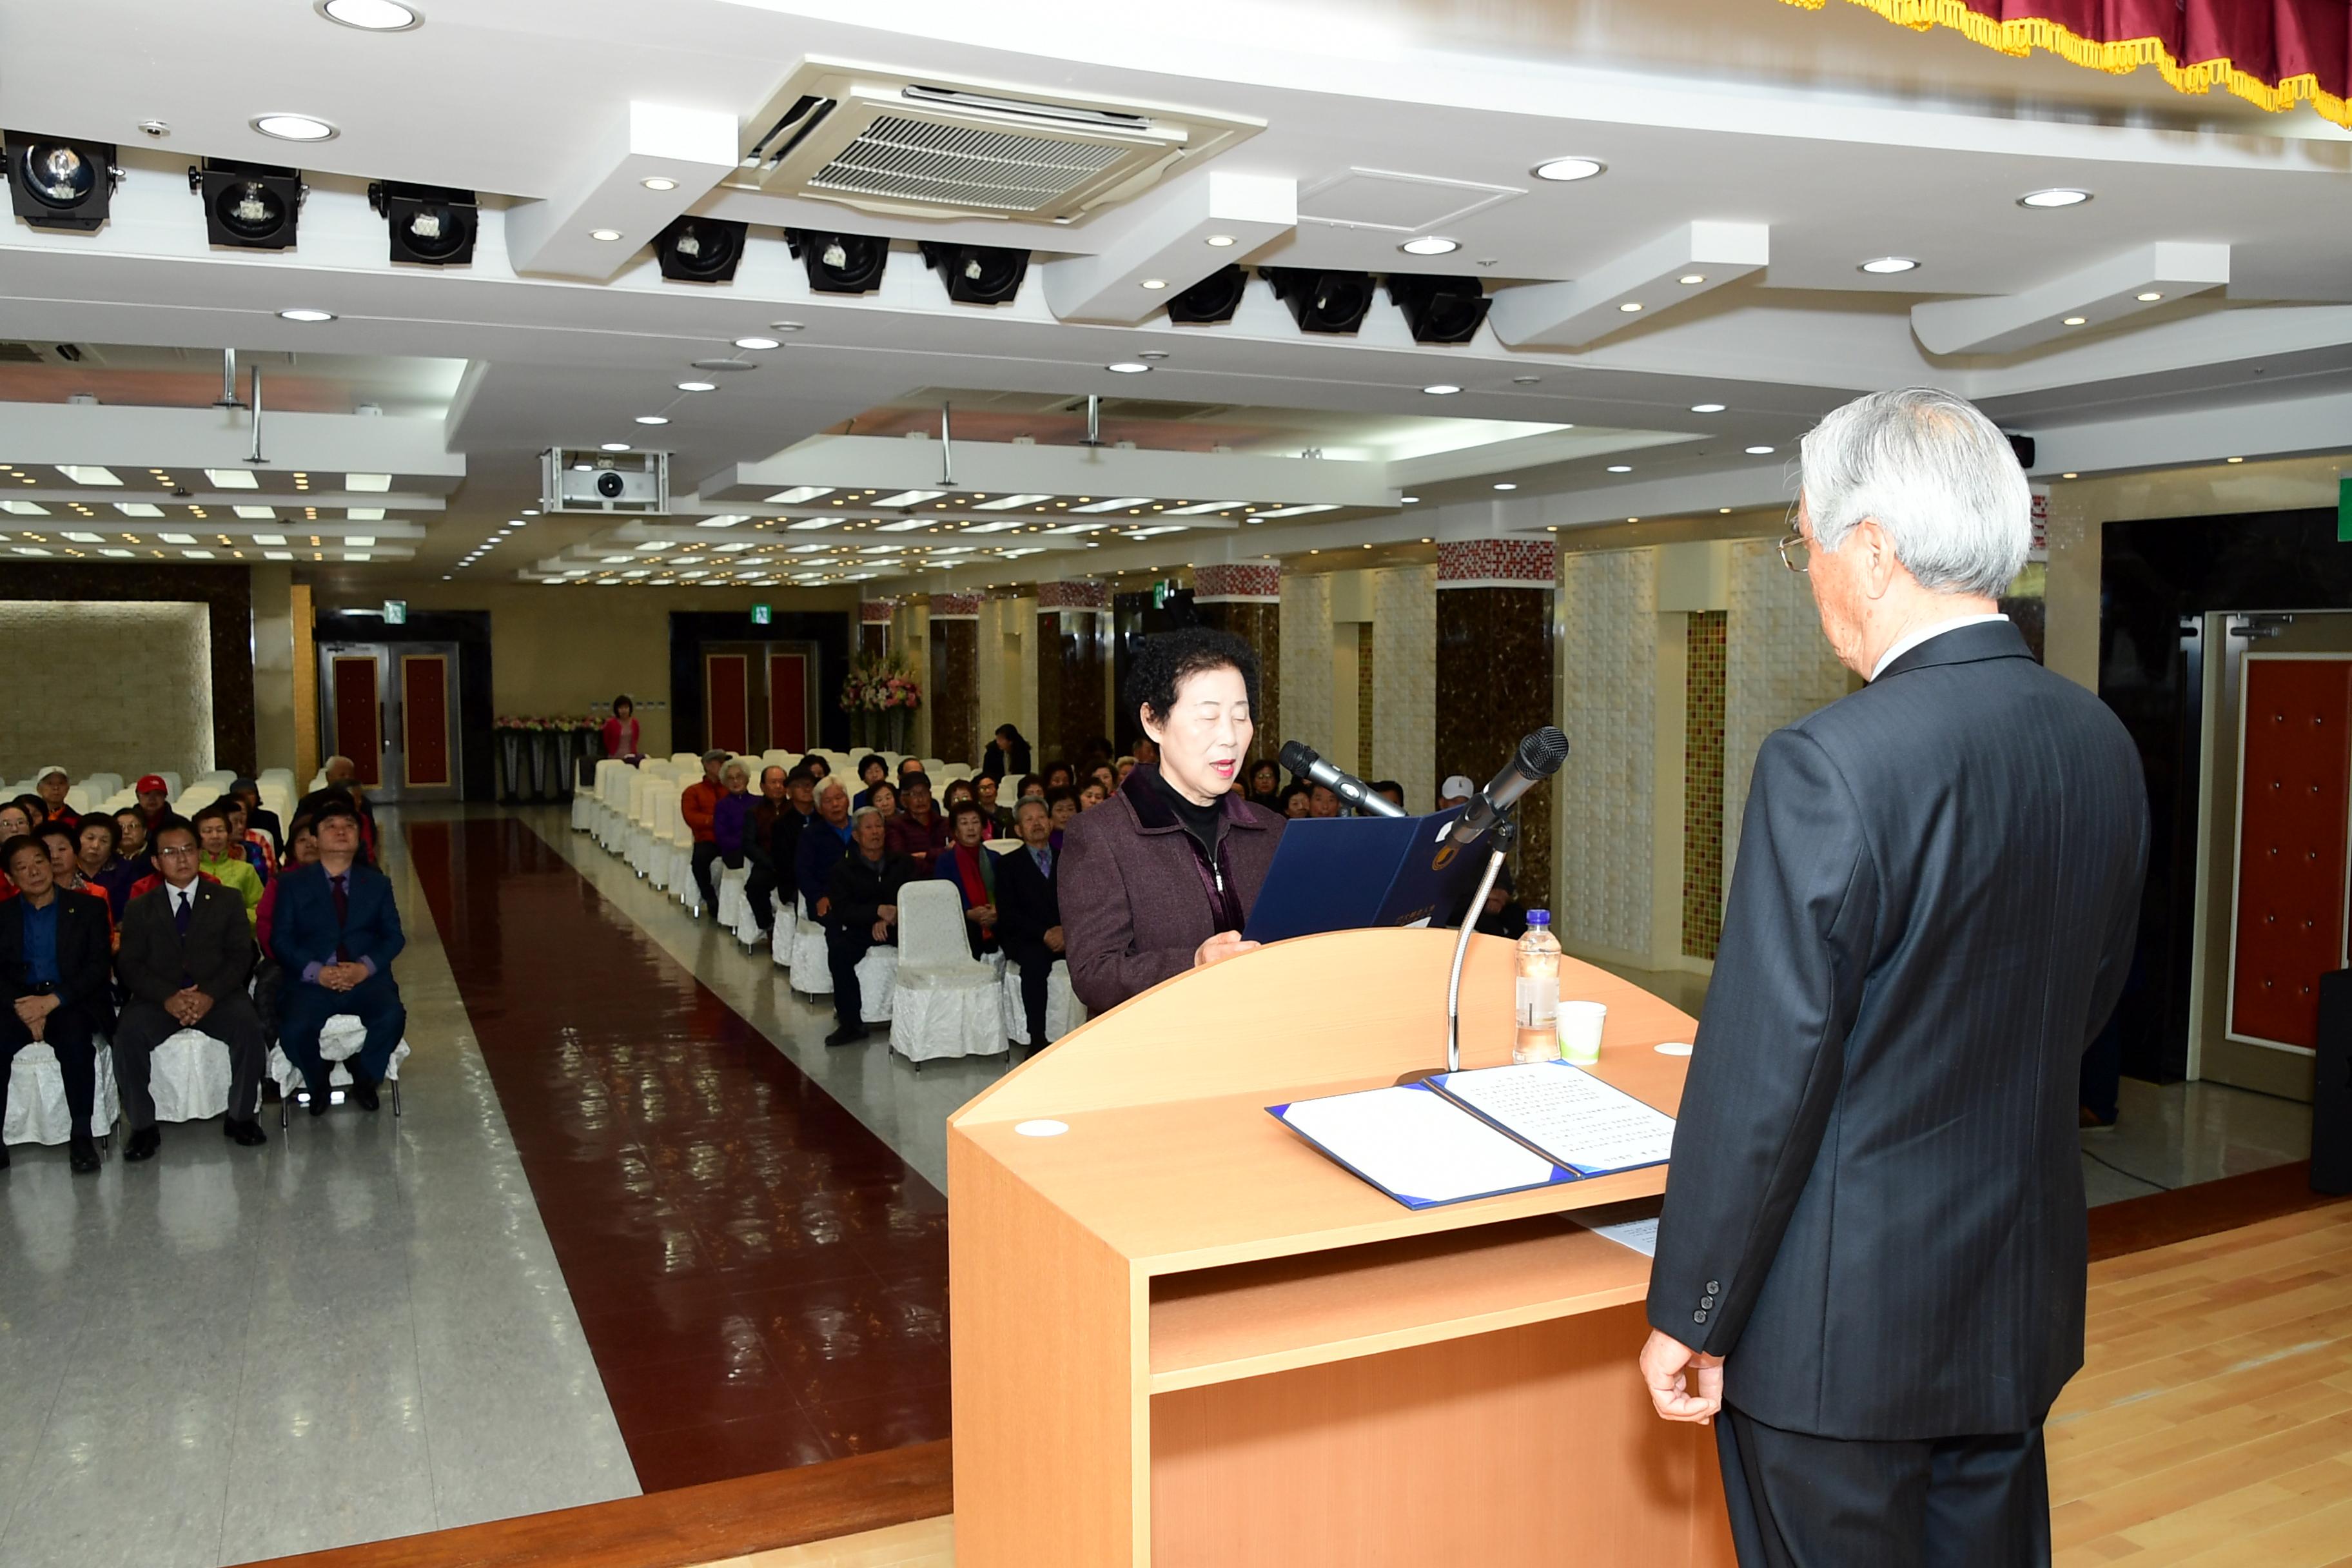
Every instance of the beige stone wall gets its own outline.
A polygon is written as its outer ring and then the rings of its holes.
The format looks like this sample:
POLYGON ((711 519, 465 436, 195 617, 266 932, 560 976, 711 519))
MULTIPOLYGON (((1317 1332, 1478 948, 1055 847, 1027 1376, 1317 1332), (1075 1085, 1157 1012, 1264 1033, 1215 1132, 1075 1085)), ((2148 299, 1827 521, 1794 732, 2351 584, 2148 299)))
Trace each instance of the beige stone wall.
POLYGON ((1654 864, 1655 854, 1659 637, 1656 605, 1656 551, 1645 550, 1569 552, 1562 556, 1559 597, 1559 724, 1570 742, 1570 754, 1555 784, 1555 929, 1564 945, 1575 950, 1646 961, 1653 944, 1654 864))
POLYGON ((1437 804, 1434 731, 1436 595, 1434 564, 1382 569, 1373 574, 1373 775, 1402 784, 1409 810, 1433 811, 1437 804))
POLYGON ((215 767, 209 609, 198 603, 94 603, 0 600, 0 670, 8 672, 7 718, 0 727, 0 781, 24 782, 40 766, 61 764, 76 778, 99 770, 118 773, 128 782, 149 770, 173 771, 186 780, 215 767))
POLYGON ((1723 859, 1725 889, 1736 866, 1738 832, 1758 751, 1767 735, 1847 693, 1849 674, 1830 651, 1805 578, 1784 568, 1772 541, 1752 540, 1731 543, 1727 635, 1723 797, 1723 859))
POLYGON ((1333 685, 1331 579, 1327 575, 1284 574, 1280 611, 1280 679, 1276 721, 1281 741, 1297 741, 1319 752, 1333 744, 1333 685))

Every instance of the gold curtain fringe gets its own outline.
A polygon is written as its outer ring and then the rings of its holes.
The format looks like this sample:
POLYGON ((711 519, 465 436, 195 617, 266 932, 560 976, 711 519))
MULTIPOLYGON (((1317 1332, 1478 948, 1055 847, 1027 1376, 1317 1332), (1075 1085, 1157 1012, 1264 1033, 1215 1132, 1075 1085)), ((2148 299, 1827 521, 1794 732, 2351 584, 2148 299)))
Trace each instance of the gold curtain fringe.
MULTIPOLYGON (((1963 0, 1849 0, 1892 23, 1923 32, 1938 26, 1954 29, 1977 44, 2013 57, 2026 57, 2037 47, 2079 66, 2119 75, 2153 64, 2168 84, 2184 94, 2202 95, 2217 85, 2259 108, 2277 112, 2306 100, 2323 119, 2352 131, 2352 101, 2321 89, 2315 74, 2305 74, 2270 83, 2239 69, 2226 57, 2183 66, 2172 57, 2160 38, 2149 37, 2107 42, 2086 38, 2047 18, 1993 19, 1971 9, 1963 0)), ((1828 0, 1782 0, 1786 4, 1808 10, 1822 10, 1828 0)))

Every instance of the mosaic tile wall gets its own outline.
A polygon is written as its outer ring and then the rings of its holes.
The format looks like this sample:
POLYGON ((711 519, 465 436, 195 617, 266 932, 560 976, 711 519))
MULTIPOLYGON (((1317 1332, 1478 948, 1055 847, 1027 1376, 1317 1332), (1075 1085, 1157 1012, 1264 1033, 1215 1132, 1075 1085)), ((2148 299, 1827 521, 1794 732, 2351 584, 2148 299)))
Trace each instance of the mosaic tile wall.
POLYGON ((1330 747, 1334 702, 1330 579, 1323 574, 1284 574, 1279 616, 1280 673, 1278 704, 1276 709, 1276 731, 1281 741, 1298 741, 1318 751, 1330 747))
POLYGON ((1373 623, 1357 623, 1357 682, 1353 698, 1357 711, 1358 753, 1367 779, 1381 779, 1388 776, 1376 749, 1375 673, 1375 638, 1373 623))
POLYGON ((1415 812, 1433 811, 1438 779, 1435 731, 1436 571, 1434 564, 1383 569, 1375 575, 1371 655, 1363 664, 1377 672, 1370 718, 1363 734, 1378 740, 1369 750, 1379 777, 1395 779, 1404 786, 1407 807, 1415 812))
POLYGON ((1727 876, 1736 866, 1738 830, 1756 754, 1769 733, 1847 693, 1848 674, 1830 652, 1804 576, 1785 570, 1770 541, 1743 541, 1731 545, 1727 636, 1723 804, 1723 862, 1727 876))
POLYGON ((925 694, 932 713, 929 755, 946 761, 971 763, 977 756, 978 709, 978 621, 975 616, 934 619, 931 625, 931 689, 925 694))
MULTIPOLYGON (((1554 587, 1515 584, 1506 586, 1441 588, 1436 594, 1435 756, 1443 764, 1478 778, 1489 777, 1513 754, 1520 739, 1555 710, 1554 587)), ((1538 785, 1522 799, 1519 846, 1513 865, 1518 894, 1532 906, 1558 910, 1559 889, 1554 878, 1555 806, 1561 786, 1556 781, 1538 785)))
POLYGON ((28 781, 37 768, 58 763, 76 779, 99 770, 119 773, 128 781, 151 769, 173 771, 190 780, 216 765, 210 610, 205 604, 0 601, 0 668, 13 672, 7 724, 0 731, 0 781, 28 781))
POLYGON ((1571 744, 1570 755, 1555 784, 1558 877, 1555 929, 1565 944, 1647 953, 1652 935, 1656 681, 1655 552, 1640 550, 1565 553, 1560 567, 1562 627, 1560 724, 1571 744))
POLYGON ((1195 611, 1202 625, 1233 632, 1249 643, 1257 656, 1260 670, 1255 730, 1247 760, 1276 755, 1286 736, 1278 728, 1282 679, 1279 603, 1259 599, 1225 598, 1204 604, 1195 599, 1195 611))
POLYGON ((1686 956, 1713 960, 1721 932, 1724 872, 1724 825, 1723 805, 1727 611, 1701 611, 1686 615, 1686 653, 1682 926, 1682 952, 1686 956))

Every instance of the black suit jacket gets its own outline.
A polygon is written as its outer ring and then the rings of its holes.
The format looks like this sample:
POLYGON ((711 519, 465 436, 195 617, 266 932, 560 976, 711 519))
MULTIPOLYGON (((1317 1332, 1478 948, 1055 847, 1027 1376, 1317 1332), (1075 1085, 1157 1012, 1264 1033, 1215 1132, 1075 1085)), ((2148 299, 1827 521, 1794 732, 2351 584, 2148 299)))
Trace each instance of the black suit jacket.
POLYGON ((996 870, 1000 942, 1008 956, 1024 965, 1042 962, 1049 963, 1055 955, 1043 943, 1044 932, 1062 923, 1058 901, 1059 857, 1055 858, 1055 877, 1050 879, 1040 872, 1026 844, 998 855, 996 870))
MULTIPOLYGON (((60 905, 57 938, 59 1005, 80 1013, 97 1032, 110 1032, 115 1019, 110 986, 111 930, 110 911, 102 894, 60 889, 56 896, 60 905)), ((24 959, 23 942, 26 900, 22 896, 0 903, 0 982, 10 1002, 35 993, 36 986, 24 959)))
POLYGON ((131 995, 159 1005, 181 989, 184 976, 192 977, 197 988, 215 1002, 243 993, 254 962, 254 936, 239 894, 222 884, 200 878, 194 884, 196 896, 185 938, 176 930, 169 885, 161 885, 131 902, 124 915, 116 962, 117 975, 131 995))
POLYGON ((1650 1323, 1690 1347, 1727 1356, 1725 1398, 1769 1426, 1838 1438, 1905 1439, 2023 1431, 2038 1424, 2082 1358, 2087 1226, 2076 1129, 2079 1058, 2113 1008, 2127 970, 2146 854, 2148 811, 2138 761, 2123 726, 2095 695, 2036 665, 2012 626, 1988 623, 1936 636, 1899 658, 1873 683, 1767 739, 1755 767, 1718 953, 1684 1096, 1649 1296, 1650 1323))

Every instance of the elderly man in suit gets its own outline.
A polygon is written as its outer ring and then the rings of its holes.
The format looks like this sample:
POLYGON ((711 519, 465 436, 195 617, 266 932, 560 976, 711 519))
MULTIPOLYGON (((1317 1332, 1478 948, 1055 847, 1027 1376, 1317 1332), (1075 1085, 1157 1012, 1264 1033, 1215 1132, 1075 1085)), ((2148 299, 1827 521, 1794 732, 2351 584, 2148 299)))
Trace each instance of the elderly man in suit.
POLYGON ((1051 969, 1065 951, 1050 813, 1041 798, 1026 797, 1016 807, 1015 825, 1021 846, 998 857, 996 879, 1001 923, 998 930, 1003 951, 1018 968, 1031 1049, 1042 1050, 1046 1043, 1045 1025, 1051 969))
POLYGON ((404 1032, 405 1011, 390 966, 405 942, 389 879, 361 858, 362 822, 351 801, 329 795, 314 815, 320 858, 282 874, 272 912, 272 947, 286 976, 280 1001, 280 1046, 310 1090, 310 1113, 321 1116, 330 1105, 330 1070, 320 1053, 319 1036, 328 1019, 340 1014, 356 1016, 365 1028, 364 1045, 350 1064, 355 1102, 371 1112, 378 1108, 377 1088, 404 1032))
POLYGON ((257 1112, 267 1049, 262 1023, 245 989, 254 961, 253 935, 239 896, 228 887, 198 875, 199 845, 193 826, 171 819, 153 836, 153 856, 163 883, 130 902, 124 914, 116 962, 118 977, 129 995, 111 1042, 117 1079, 131 1133, 124 1158, 138 1163, 154 1155, 161 1142, 150 1085, 152 1050, 182 1028, 196 1028, 228 1047, 232 1085, 223 1132, 243 1147, 265 1144, 257 1112))
POLYGON ((2147 840, 2145 786, 2127 732, 2095 696, 2040 667, 1996 605, 2028 548, 2030 494, 2005 437, 1978 410, 1946 393, 1916 389, 1870 395, 1834 411, 1803 439, 1801 510, 1783 558, 1809 579, 1830 646, 1868 685, 1767 738, 1754 769, 1718 955, 1685 1092, 1651 1283, 1643 1373, 1662 1416, 1715 1423, 1738 1560, 1749 1568, 1869 1563, 1874 1568, 2023 1568, 2051 1561, 2042 1420, 2083 1356, 2087 1226, 2075 1129, 2078 1061, 2116 1003, 2127 970, 2147 840))
MULTIPOLYGON (((37 1042, 48 1044, 58 1059, 71 1121, 68 1152, 73 1173, 94 1174, 100 1168, 94 1128, 96 1037, 113 1026, 109 973, 111 941, 109 913, 103 899, 68 892, 58 887, 48 850, 38 838, 21 834, 0 845, 0 858, 19 894, 0 904, 0 982, 11 1004, 0 1012, 0 1119, 5 1119, 9 1073, 18 1052, 37 1042)), ((0 1170, 8 1163, 5 1145, 0 1145, 0 1170)))

